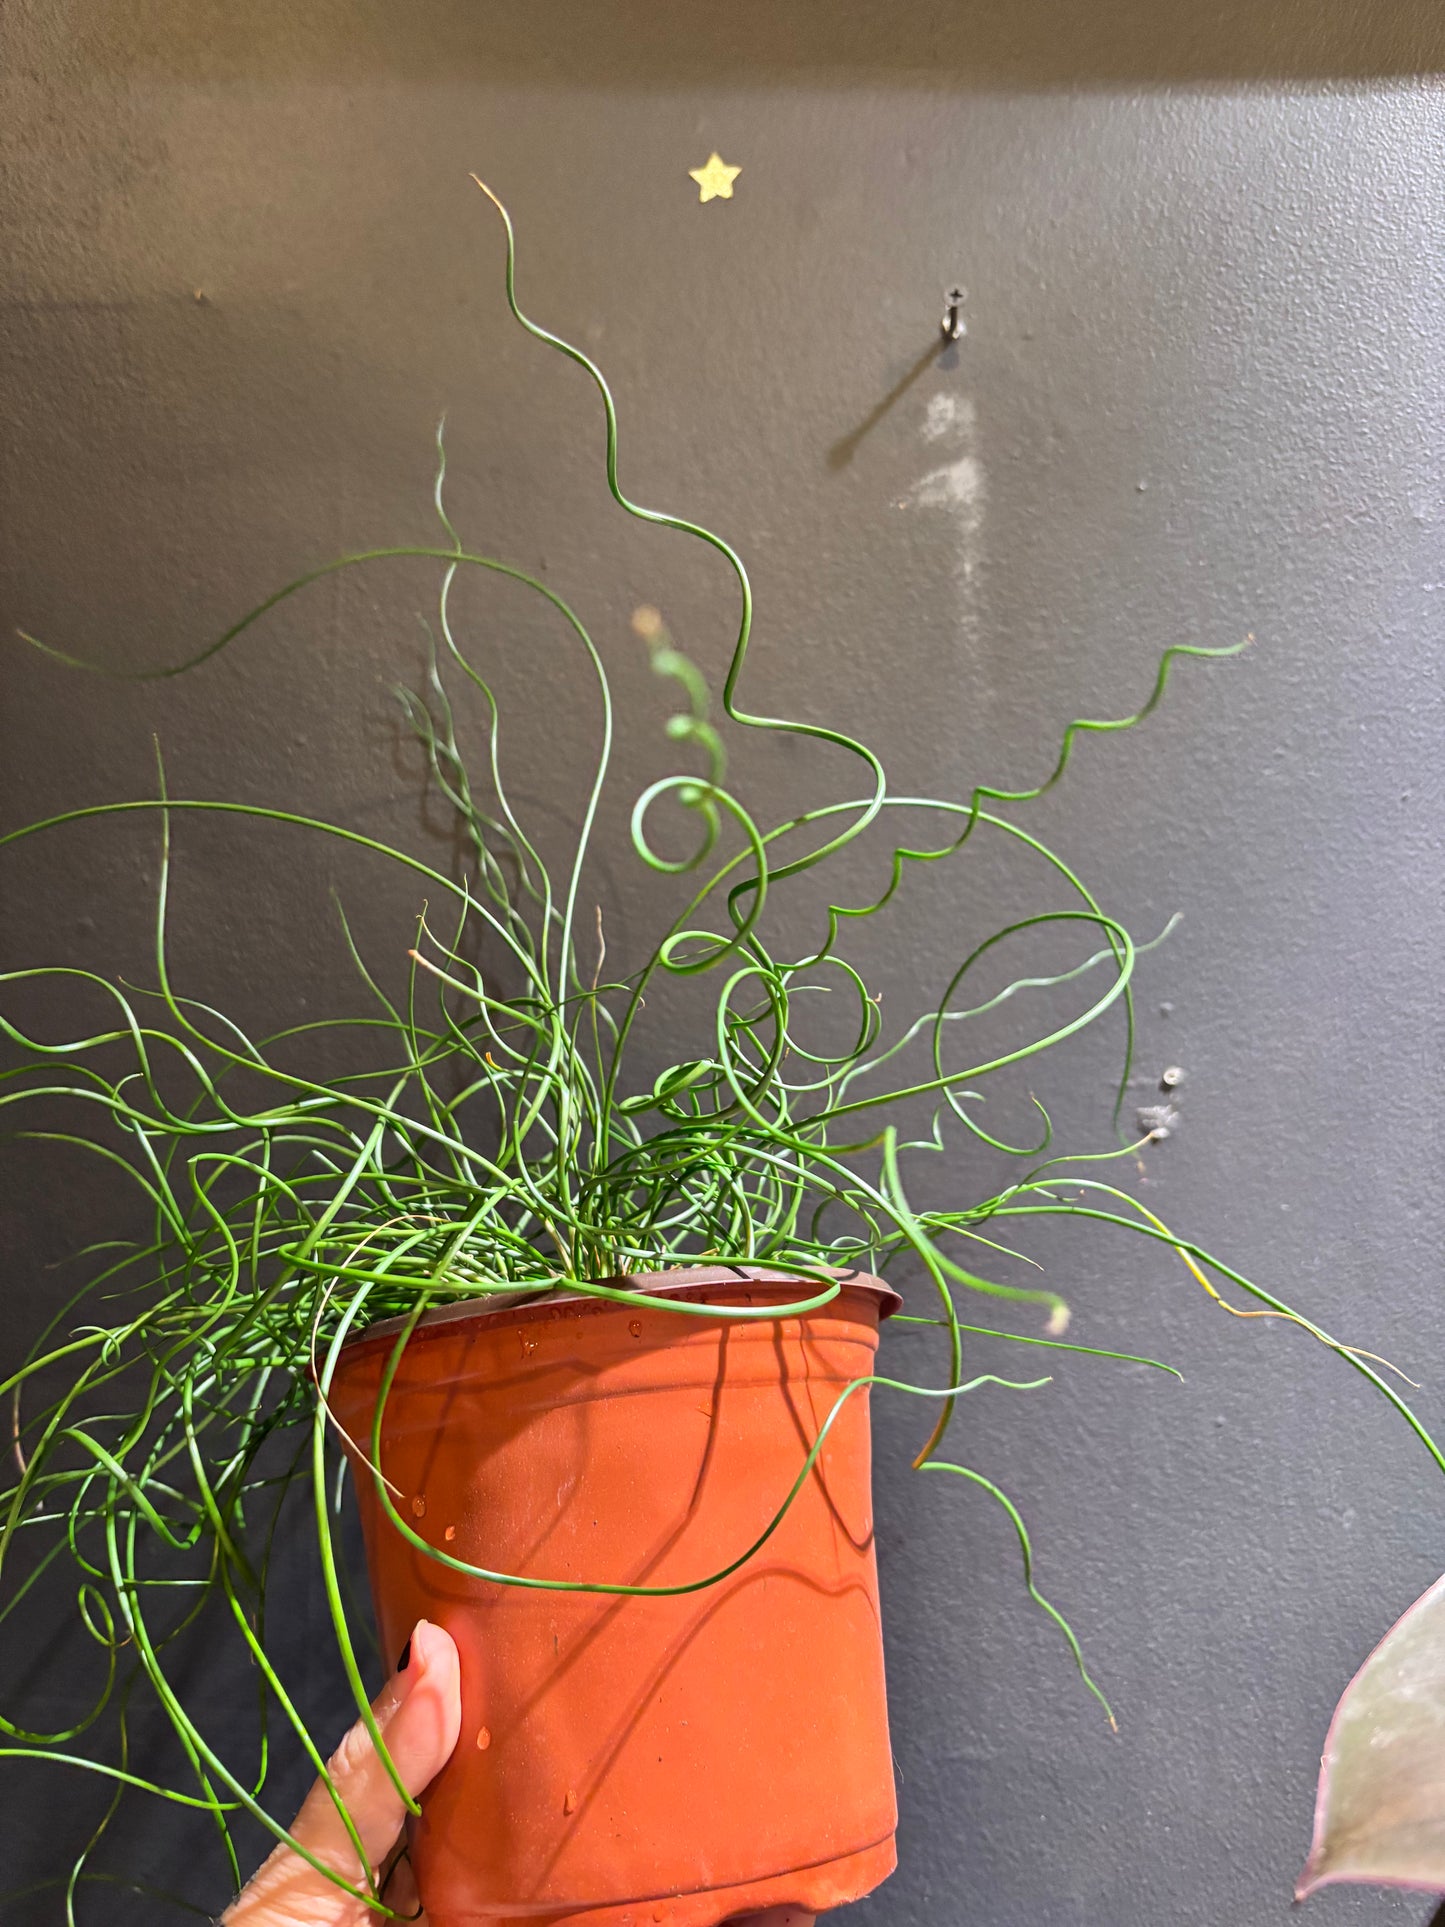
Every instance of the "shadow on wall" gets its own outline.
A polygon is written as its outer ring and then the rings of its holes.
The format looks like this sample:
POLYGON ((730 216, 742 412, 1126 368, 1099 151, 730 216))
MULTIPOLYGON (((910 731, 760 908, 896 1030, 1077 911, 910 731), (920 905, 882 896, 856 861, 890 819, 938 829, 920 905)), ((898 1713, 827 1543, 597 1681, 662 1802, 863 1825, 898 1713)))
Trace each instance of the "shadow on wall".
POLYGON ((70 28, 78 56, 112 72, 201 80, 306 75, 332 83, 387 78, 525 79, 575 86, 789 81, 803 74, 1024 90, 1097 85, 1363 79, 1445 72, 1445 10, 1434 0, 1191 0, 900 0, 734 0, 716 7, 689 0, 662 9, 652 0, 437 0, 426 7, 356 7, 353 0, 255 0, 240 10, 222 0, 113 0, 107 7, 79 13, 70 28))

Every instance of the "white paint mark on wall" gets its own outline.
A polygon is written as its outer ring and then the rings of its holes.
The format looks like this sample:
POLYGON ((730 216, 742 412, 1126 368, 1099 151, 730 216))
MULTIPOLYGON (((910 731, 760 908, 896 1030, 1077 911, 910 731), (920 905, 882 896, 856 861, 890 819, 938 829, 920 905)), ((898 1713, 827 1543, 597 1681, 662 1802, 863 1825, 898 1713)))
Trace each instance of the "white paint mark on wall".
POLYGON ((972 520, 982 494, 983 480, 981 467, 975 455, 967 455, 930 472, 913 485, 907 499, 911 505, 951 509, 960 520, 972 520))
POLYGON ((971 432, 976 424, 976 409, 971 399, 942 391, 929 398, 923 428, 924 437, 931 441, 940 440, 952 430, 971 432))
POLYGON ((944 391, 929 397, 922 425, 922 437, 936 455, 948 452, 951 458, 927 470, 907 491, 899 507, 945 513, 952 525, 948 533, 952 571, 959 593, 960 626, 971 630, 975 617, 972 585, 979 559, 986 489, 984 472, 977 446, 977 410, 971 398, 944 391))

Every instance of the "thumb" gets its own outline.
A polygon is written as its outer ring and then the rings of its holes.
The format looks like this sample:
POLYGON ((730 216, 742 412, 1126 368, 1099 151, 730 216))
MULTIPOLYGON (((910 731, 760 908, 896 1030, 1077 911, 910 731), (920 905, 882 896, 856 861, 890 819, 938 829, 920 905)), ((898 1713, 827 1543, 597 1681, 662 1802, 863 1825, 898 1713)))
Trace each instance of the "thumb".
MULTIPOLYGON (((292 1826, 292 1837, 353 1888, 363 1885, 396 1842, 407 1811, 375 1749, 364 1721, 355 1723, 327 1765, 333 1787, 350 1814, 366 1856, 364 1868, 324 1780, 317 1780, 292 1826)), ((452 1754, 460 1726, 459 1664, 455 1643, 443 1629, 423 1619, 417 1624, 396 1672, 373 1703, 372 1712, 403 1784, 413 1798, 425 1788, 452 1754)), ((369 1915, 369 1909, 284 1843, 276 1849, 223 1917, 224 1927, 348 1927, 369 1915)))

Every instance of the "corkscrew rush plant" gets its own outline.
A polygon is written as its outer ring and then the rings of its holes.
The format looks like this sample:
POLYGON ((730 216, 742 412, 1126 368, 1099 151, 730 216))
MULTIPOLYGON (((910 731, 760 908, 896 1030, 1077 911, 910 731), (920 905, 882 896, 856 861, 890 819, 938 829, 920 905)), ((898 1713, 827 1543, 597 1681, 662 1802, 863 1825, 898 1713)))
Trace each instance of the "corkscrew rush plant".
MULTIPOLYGON (((620 1594, 695 1591, 716 1584, 754 1554, 786 1515, 847 1399, 871 1384, 936 1408, 915 1465, 978 1484, 1009 1514, 1030 1595, 1059 1625, 1086 1683, 1099 1697, 1071 1628, 1035 1587, 1029 1537, 1010 1499, 978 1469, 942 1454, 962 1400, 1041 1385, 965 1370, 967 1336, 1170 1369, 1158 1361, 1067 1341, 1063 1297, 983 1275, 1016 1220, 1058 1215, 1122 1228, 1170 1248, 1222 1305, 1221 1285, 1256 1301, 1239 1315, 1290 1319, 1372 1381, 1445 1467, 1440 1450, 1370 1356, 1340 1342, 1082 1166, 1134 1154, 1124 1137, 1091 1159, 1057 1154, 1042 1104, 1036 1143, 1010 1144, 979 1122, 977 1084, 1112 1016, 1123 1034, 1116 1126, 1132 1065, 1134 941, 1060 856, 999 810, 1034 802, 1063 778, 1079 735, 1130 729, 1153 712, 1177 659, 1236 653, 1176 644, 1133 716, 1069 724, 1052 771, 1029 790, 978 785, 962 800, 895 793, 874 750, 828 725, 753 713, 743 702, 753 603, 741 558, 711 530, 631 502, 619 486, 617 416, 605 379, 586 354, 529 320, 517 301, 511 220, 486 187, 506 231, 506 301, 526 333, 587 371, 604 409, 606 486, 626 514, 706 543, 732 570, 742 609, 715 722, 707 682, 652 609, 634 617, 656 669, 682 696, 667 733, 696 770, 655 780, 635 800, 630 835, 639 861, 688 892, 633 970, 611 979, 588 878, 615 727, 604 656, 573 609, 535 576, 466 547, 446 508, 444 443, 438 433, 437 542, 350 554, 287 585, 166 677, 195 668, 322 577, 399 558, 433 559, 441 573, 429 676, 398 699, 469 851, 462 879, 359 830, 277 808, 169 794, 161 768, 155 796, 77 809, 0 835, 1 845, 128 813, 155 824, 161 847, 152 986, 143 992, 60 965, 9 972, 4 985, 68 988, 101 1010, 84 1034, 49 1042, 0 1009, 11 1057, 0 1098, 18 1133, 83 1148, 124 1173, 144 1200, 147 1234, 94 1249, 92 1274, 1 1388, 14 1421, 0 1535, 0 1623, 19 1613, 48 1574, 69 1570, 77 1619, 100 1653, 101 1679, 86 1713, 54 1731, 0 1713, 5 1755, 72 1764, 111 1783, 111 1807, 133 1788, 209 1816, 238 1883, 237 1816, 291 1838, 266 1801, 277 1720, 326 1779, 326 1763, 268 1644, 265 1590, 286 1495, 309 1492, 320 1572, 338 1653, 363 1719, 371 1719, 336 1532, 345 1460, 327 1399, 342 1344, 376 1319, 402 1320, 383 1378, 383 1402, 415 1324, 431 1307, 568 1290, 699 1318, 792 1318, 829 1303, 850 1270, 922 1269, 934 1301, 899 1316, 939 1332, 938 1385, 874 1376, 847 1386, 757 1540, 721 1569, 666 1588, 488 1570, 429 1543, 394 1506, 381 1454, 382 1406, 361 1452, 390 1523, 424 1554, 461 1574, 513 1586, 620 1594), (172 840, 195 813, 270 823, 343 842, 414 877, 420 898, 404 998, 390 997, 340 924, 373 1012, 252 1035, 174 983, 167 950, 172 840), (499 701, 455 629, 455 585, 476 573, 503 576, 545 601, 571 635, 600 708, 600 744, 570 858, 554 875, 507 793, 499 701), (963 956, 934 1006, 892 1030, 844 946, 850 928, 885 911, 916 867, 954 862, 978 834, 1002 838, 1054 880, 1061 904, 997 929, 963 956), (857 759, 860 793, 770 821, 727 786, 726 729, 777 732, 857 759), (257 1738, 246 1759, 188 1706, 176 1681, 184 1636, 221 1617, 256 1668, 257 1738), (790 1304, 725 1307, 652 1297, 629 1279, 699 1262, 768 1267, 797 1282, 790 1304), (931 1210, 910 1202, 905 1165, 974 1140, 1018 1160, 1019 1176, 994 1194, 931 1210), (633 1071, 649 1033, 648 990, 662 980, 707 978, 716 986, 706 1031, 645 1088, 633 1071), (892 847, 885 887, 868 901, 832 890, 812 941, 799 945, 794 881, 825 872, 875 826, 892 847), (972 1064, 952 1061, 970 1021, 1036 988, 1081 995, 1076 1015, 972 1064), (969 1002, 983 965, 1041 930, 1078 939, 1081 961, 969 1002), (130 1705, 148 1692, 173 1727, 187 1770, 179 1782, 153 1776, 132 1758, 130 1705), (842 1045, 810 1042, 808 1001, 825 991, 852 1012, 842 1045), (452 704, 460 688, 480 707, 486 734, 480 769, 468 765, 452 704), (965 1321, 964 1295, 1040 1316, 1038 1332, 965 1321), (660 805, 680 810, 695 840, 684 858, 663 856, 651 824, 660 805), (361 1035, 376 1053, 370 1069, 336 1071, 361 1035), (899 1111, 933 1106, 923 1134, 905 1138, 899 1111)), ((84 1881, 93 1839, 65 1879, 67 1920, 84 1881)), ((392 1914, 374 1883, 353 1889, 381 1917, 392 1914)))

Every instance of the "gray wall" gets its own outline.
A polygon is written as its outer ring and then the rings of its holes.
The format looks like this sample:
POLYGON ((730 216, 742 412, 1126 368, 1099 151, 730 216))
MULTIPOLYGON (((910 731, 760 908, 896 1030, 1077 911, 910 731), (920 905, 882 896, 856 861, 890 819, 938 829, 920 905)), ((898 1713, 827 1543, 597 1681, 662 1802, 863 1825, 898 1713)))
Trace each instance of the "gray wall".
MULTIPOLYGON (((1187 1068, 1183 1129, 1148 1157, 1141 1197, 1345 1337, 1400 1361, 1440 1424, 1440 1184, 1442 353, 1445 29, 1432 5, 870 4, 529 4, 11 4, 5 25, 4 618, 116 666, 174 660, 280 581, 349 546, 427 537, 432 425, 448 409, 457 514, 475 544, 544 571, 595 623, 647 745, 665 711, 625 627, 637 600, 659 601, 706 667, 724 661, 732 600, 709 559, 621 522, 601 492, 597 412, 580 377, 516 334, 501 308, 499 239, 466 172, 484 172, 520 222, 525 301, 602 358, 618 389, 632 492, 719 526, 754 565, 760 613, 753 697, 870 733, 903 787, 1036 780, 1069 717, 1134 707, 1164 643, 1258 641, 1241 661, 1181 672, 1163 713, 1127 741, 1086 744, 1066 792, 1030 817, 1143 936, 1178 907, 1187 920, 1145 976, 1141 1069, 1187 1068), (700 206, 685 174, 715 146, 744 169, 733 202, 700 206), (955 357, 930 354, 944 286, 966 283, 968 334, 955 357)), ((1099 1236, 1041 1245, 1086 1339, 1170 1357, 1186 1384, 1071 1366, 1040 1399, 977 1408, 968 1449, 1020 1502, 1037 1538, 1041 1584, 1071 1614, 1122 1721, 1113 1740, 1022 1590, 1007 1523, 967 1494, 908 1477, 917 1414, 880 1407, 879 1526, 902 1814, 901 1871, 848 1920, 1145 1927, 1283 1922, 1308 1832, 1315 1763, 1332 1699, 1380 1629, 1445 1565, 1441 1482, 1381 1401, 1298 1331, 1225 1319, 1159 1254, 1099 1236)), ((148 792, 155 729, 176 791, 288 802, 416 841, 429 833, 383 685, 415 664, 429 577, 406 569, 320 590, 192 680, 137 688, 66 676, 16 647, 4 653, 4 826, 79 802, 148 792)), ((324 890, 338 882, 377 956, 404 949, 412 894, 291 841, 193 829, 183 838, 176 939, 186 983, 243 1014, 318 1013, 350 993, 324 890)), ((154 840, 130 825, 5 857, 6 955, 142 972, 154 840)), ((554 633, 507 597, 473 597, 474 635, 494 657, 531 803, 565 825, 588 726, 554 633)), ((35 1149, 11 1153, 3 1210, 6 1345, 34 1328, 68 1274, 45 1269, 107 1217, 94 1176, 35 1149)), ((1010 866, 984 853, 957 885, 921 887, 875 964, 898 1006, 1017 901, 1010 866)), ((4 1863, 38 1879, 94 1806, 41 1769, 6 1780, 4 1863)), ((1060 1060, 1046 1092, 1075 1143, 1107 1141, 1104 1040, 1060 1060)), ((126 1827, 152 1878, 221 1904, 170 1816, 137 1806, 126 1827)), ((1424 1921, 1426 1898, 1330 1892, 1310 1905, 1316 1920, 1424 1921)), ((791 794, 791 760, 743 743, 739 779, 791 794)), ((623 932, 638 883, 619 845, 611 914, 623 932)))

